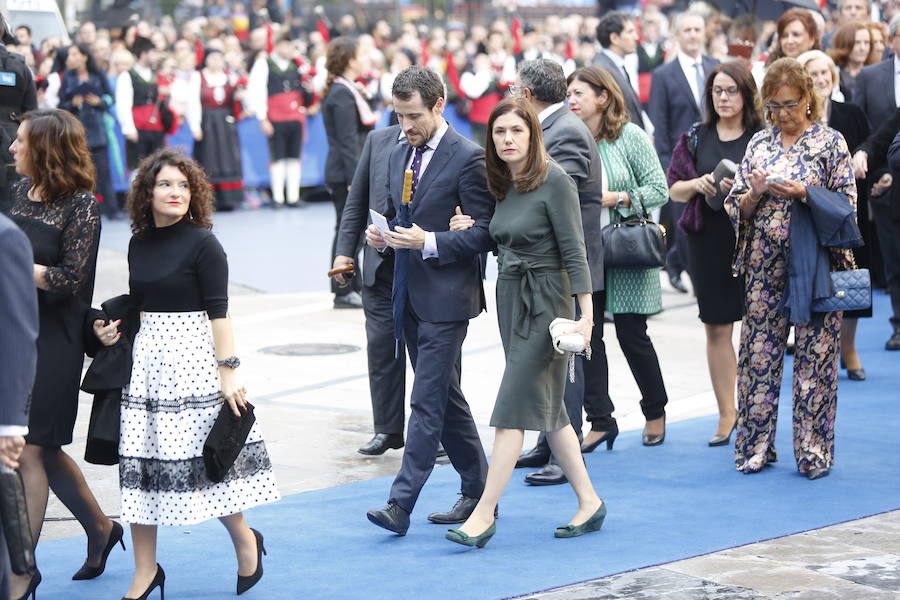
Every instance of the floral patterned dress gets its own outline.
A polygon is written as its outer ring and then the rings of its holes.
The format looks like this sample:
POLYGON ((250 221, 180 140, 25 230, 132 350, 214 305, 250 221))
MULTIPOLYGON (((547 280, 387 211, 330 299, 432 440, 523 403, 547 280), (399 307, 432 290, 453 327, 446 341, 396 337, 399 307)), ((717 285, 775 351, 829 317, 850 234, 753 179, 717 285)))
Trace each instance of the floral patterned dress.
MULTIPOLYGON (((735 467, 745 472, 755 472, 777 459, 774 445, 778 402, 782 377, 783 361, 790 324, 778 308, 788 278, 787 261, 790 238, 790 210, 793 200, 764 194, 753 216, 741 221, 738 203, 741 195, 749 188, 748 175, 754 168, 811 186, 819 186, 844 194, 855 207, 856 191, 847 144, 841 134, 819 123, 812 123, 789 149, 784 149, 779 128, 771 127, 757 133, 751 140, 737 174, 733 190, 725 205, 738 236, 734 270, 746 276, 746 312, 742 323, 737 383, 738 393, 738 416, 735 449, 735 467)), ((795 323, 795 354, 793 380, 793 444, 798 470, 802 473, 818 468, 829 468, 833 463, 838 364, 837 359, 841 313, 815 314, 811 323, 795 323)), ((832 250, 832 268, 846 268, 845 251, 832 250)))

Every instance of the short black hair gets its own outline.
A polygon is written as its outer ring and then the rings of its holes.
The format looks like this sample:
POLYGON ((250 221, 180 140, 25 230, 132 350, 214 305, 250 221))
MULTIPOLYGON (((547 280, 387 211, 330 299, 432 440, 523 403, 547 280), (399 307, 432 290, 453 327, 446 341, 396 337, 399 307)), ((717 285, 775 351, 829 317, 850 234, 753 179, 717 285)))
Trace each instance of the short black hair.
POLYGON ((417 65, 413 65, 400 72, 396 77, 392 86, 392 95, 404 101, 410 100, 415 92, 419 93, 425 107, 430 110, 434 108, 439 98, 445 98, 445 89, 441 77, 433 70, 427 67, 417 65))
POLYGON ((145 37, 136 36, 132 45, 131 50, 135 57, 140 58, 145 53, 152 50, 155 46, 151 40, 145 37))
POLYGON ((23 24, 22 25, 18 25, 15 30, 17 31, 21 29, 23 29, 27 31, 30 38, 32 36, 32 32, 31 28, 27 25, 23 24))
POLYGON ((621 34, 629 20, 628 14, 618 11, 613 11, 605 15, 600 21, 597 26, 596 32, 597 40, 603 48, 608 48, 611 43, 611 34, 621 34))
POLYGON ((566 77, 561 65, 556 61, 549 59, 537 59, 522 62, 517 73, 521 87, 530 89, 536 101, 545 104, 555 104, 565 100, 567 90, 566 77))

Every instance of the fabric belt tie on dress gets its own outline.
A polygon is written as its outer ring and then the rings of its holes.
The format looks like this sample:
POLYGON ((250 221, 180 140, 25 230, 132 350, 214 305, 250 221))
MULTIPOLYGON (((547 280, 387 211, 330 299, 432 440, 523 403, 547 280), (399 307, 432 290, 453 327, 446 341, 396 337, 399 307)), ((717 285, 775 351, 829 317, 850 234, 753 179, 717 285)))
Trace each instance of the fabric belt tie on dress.
POLYGON ((547 295, 543 289, 546 285, 546 281, 541 279, 537 276, 544 273, 561 272, 561 265, 555 262, 548 262, 545 256, 532 256, 530 262, 508 247, 500 246, 499 277, 509 279, 520 278, 520 291, 519 296, 521 303, 513 330, 519 337, 526 338, 530 335, 532 318, 542 313, 546 308, 540 300, 547 295))

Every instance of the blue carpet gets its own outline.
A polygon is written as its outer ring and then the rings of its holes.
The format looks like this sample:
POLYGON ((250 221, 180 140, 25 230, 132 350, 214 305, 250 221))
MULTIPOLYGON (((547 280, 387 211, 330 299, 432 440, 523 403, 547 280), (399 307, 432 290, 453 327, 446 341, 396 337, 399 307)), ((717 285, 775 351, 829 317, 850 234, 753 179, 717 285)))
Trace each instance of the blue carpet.
MULTIPOLYGON (((574 496, 568 486, 529 488, 522 483, 523 470, 517 471, 501 503, 497 534, 485 550, 469 550, 443 540, 444 527, 428 524, 426 513, 451 506, 459 483, 450 467, 437 468, 420 498, 408 536, 400 539, 367 523, 365 510, 383 506, 391 479, 384 478, 290 496, 278 504, 250 510, 249 522, 265 534, 269 555, 265 561, 266 577, 246 598, 289 599, 474 599, 505 598, 799 532, 900 508, 900 480, 895 476, 900 446, 895 432, 899 429, 897 355, 881 350, 888 333, 886 296, 876 293, 876 319, 861 320, 858 343, 870 379, 862 384, 841 378, 837 424, 836 464, 829 478, 811 482, 795 472, 790 439, 790 364, 786 365, 778 436, 779 463, 751 477, 734 471, 731 447, 707 449, 705 441, 716 425, 713 417, 670 424, 666 443, 660 448, 642 448, 638 431, 621 434, 612 453, 598 452, 586 457, 594 483, 609 505, 609 517, 601 532, 570 540, 553 539, 553 530, 574 512, 574 496)), ((235 568, 230 543, 223 528, 214 522, 188 529, 162 529, 159 559, 168 572, 169 597, 211 600, 234 596, 235 568)), ((98 581, 72 582, 68 579, 84 560, 84 537, 41 543, 37 557, 45 578, 40 590, 42 599, 119 598, 131 579, 131 557, 117 549, 112 556, 107 572, 98 581)))

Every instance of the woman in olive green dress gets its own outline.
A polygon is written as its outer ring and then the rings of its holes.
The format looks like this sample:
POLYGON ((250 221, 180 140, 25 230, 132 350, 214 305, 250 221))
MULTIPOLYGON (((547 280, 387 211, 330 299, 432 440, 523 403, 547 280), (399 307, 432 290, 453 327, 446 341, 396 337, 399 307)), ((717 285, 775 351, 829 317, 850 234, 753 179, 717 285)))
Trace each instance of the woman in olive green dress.
MULTIPOLYGON (((578 497, 579 508, 568 524, 557 528, 555 537, 574 537, 601 528, 607 509, 593 488, 580 453, 579 441, 568 419, 563 400, 567 359, 552 348, 549 326, 553 318, 574 318, 573 295, 577 296, 582 315, 571 332, 581 334, 589 344, 593 321, 592 289, 586 257, 577 191, 573 180, 545 153, 540 123, 533 108, 525 99, 507 98, 497 105, 489 118, 486 154, 488 188, 498 201, 489 229, 498 249, 497 311, 506 364, 490 423, 496 430, 493 454, 483 494, 469 519, 458 529, 450 529, 446 539, 465 545, 483 547, 495 532, 494 511, 513 470, 524 442, 524 430, 546 431, 550 446, 578 497)), ((468 228, 471 220, 461 213, 451 221, 451 230, 468 228)))
MULTIPOLYGON (((652 143, 644 131, 630 122, 621 91, 611 73, 599 67, 586 67, 569 75, 567 96, 570 109, 585 122, 594 135, 603 168, 602 204, 609 208, 608 219, 628 218, 641 213, 648 214, 668 201, 667 181, 652 143)), ((613 314, 617 338, 642 396, 640 405, 646 421, 643 433, 643 445, 656 447, 665 440, 665 410, 667 395, 655 349, 647 331, 647 317, 662 310, 659 269, 607 269, 605 286, 606 309, 613 314)), ((611 440, 619 433, 613 414, 614 406, 606 390, 585 396, 584 406, 591 428, 582 445, 585 452, 590 452, 602 442, 611 440)))

